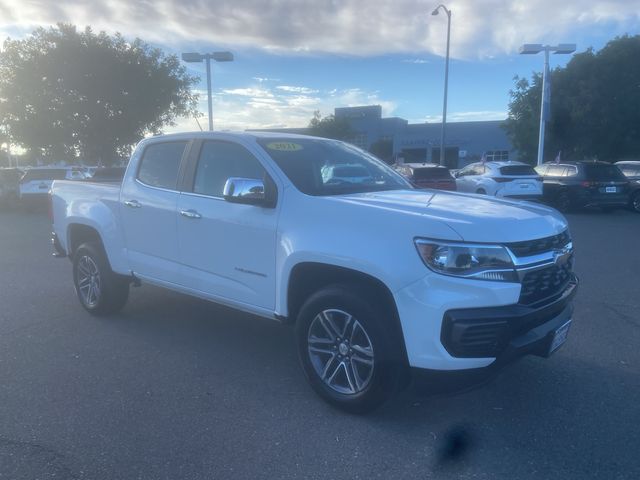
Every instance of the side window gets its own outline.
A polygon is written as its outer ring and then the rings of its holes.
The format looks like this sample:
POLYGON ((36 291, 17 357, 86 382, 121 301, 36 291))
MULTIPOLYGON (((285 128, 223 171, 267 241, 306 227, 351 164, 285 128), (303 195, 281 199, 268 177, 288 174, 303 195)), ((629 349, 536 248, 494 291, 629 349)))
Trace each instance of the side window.
POLYGON ((157 143, 147 146, 144 151, 139 168, 137 178, 143 183, 151 186, 175 190, 177 186, 178 174, 180 164, 187 142, 183 141, 175 142, 157 143))
POLYGON ((202 147, 199 158, 194 181, 193 192, 200 194, 219 197, 223 195, 224 185, 229 177, 238 177, 254 179, 264 179, 266 172, 257 159, 242 146, 231 142, 215 141, 205 141, 202 147))
POLYGON ((460 177, 467 176, 473 174, 473 170, 474 166, 473 164, 465 167, 459 171, 457 176, 460 177))
POLYGON ((483 175, 485 172, 485 165, 483 164, 476 164, 474 167, 472 175, 483 175))
POLYGON ((558 177, 562 176, 564 171, 566 167, 561 165, 550 165, 547 172, 546 176, 558 177))
POLYGON ((565 172, 564 170, 563 176, 576 176, 577 174, 577 168, 574 166, 567 166, 565 172))

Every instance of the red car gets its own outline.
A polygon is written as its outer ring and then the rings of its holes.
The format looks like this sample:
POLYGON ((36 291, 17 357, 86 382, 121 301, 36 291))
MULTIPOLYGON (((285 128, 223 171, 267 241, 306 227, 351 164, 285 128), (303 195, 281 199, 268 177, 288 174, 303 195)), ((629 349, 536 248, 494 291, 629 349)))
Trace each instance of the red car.
POLYGON ((416 188, 425 189, 427 188, 453 191, 457 190, 455 181, 448 168, 435 163, 405 163, 403 164, 396 164, 393 168, 399 173, 409 180, 416 188))

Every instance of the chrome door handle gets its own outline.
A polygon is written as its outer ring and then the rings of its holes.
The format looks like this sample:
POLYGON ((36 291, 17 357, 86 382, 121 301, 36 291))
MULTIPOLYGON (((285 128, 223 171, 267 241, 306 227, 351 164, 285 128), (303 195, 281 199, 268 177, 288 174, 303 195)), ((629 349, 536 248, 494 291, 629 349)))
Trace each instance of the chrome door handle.
POLYGON ((126 200, 128 201, 124 201, 124 204, 129 207, 134 208, 140 208, 142 205, 136 200, 126 200))
POLYGON ((203 216, 196 211, 191 209, 187 210, 181 210, 180 213, 183 216, 192 219, 199 219, 203 216))

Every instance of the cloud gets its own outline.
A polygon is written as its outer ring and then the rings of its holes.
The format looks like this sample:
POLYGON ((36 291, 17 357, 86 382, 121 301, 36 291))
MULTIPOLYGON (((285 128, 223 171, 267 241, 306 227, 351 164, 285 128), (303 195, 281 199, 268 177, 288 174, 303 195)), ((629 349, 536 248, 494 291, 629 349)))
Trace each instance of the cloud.
MULTIPOLYGON (((0 32, 28 31, 37 26, 65 22, 87 25, 110 32, 117 30, 128 36, 138 36, 152 42, 166 44, 169 38, 174 44, 199 42, 230 48, 256 48, 295 54, 325 53, 355 55, 374 55, 392 53, 434 53, 442 56, 445 49, 447 17, 429 15, 435 3, 431 0, 281 0, 266 3, 262 0, 110 0, 106 2, 91 0, 24 0, 0 0, 0 32)), ((452 0, 449 4, 452 14, 451 53, 456 58, 482 58, 492 55, 515 52, 521 43, 570 41, 574 32, 587 31, 599 25, 625 26, 628 31, 636 31, 640 23, 640 8, 637 0, 566 0, 562 2, 555 0, 452 0)))
MULTIPOLYGON (((221 130, 242 130, 256 128, 306 127, 317 109, 323 116, 332 114, 335 107, 355 106, 377 104, 381 105, 384 117, 391 115, 396 107, 395 102, 380 97, 379 92, 365 90, 358 88, 322 91, 300 86, 293 89, 282 89, 278 86, 271 88, 253 85, 232 89, 223 89, 213 92, 213 115, 215 128, 221 130)), ((167 132, 173 132, 198 129, 195 119, 179 119, 177 126, 166 129, 167 132)), ((207 98, 204 94, 200 99, 199 110, 205 114, 199 120, 202 127, 207 125, 207 98)))
POLYGON ((414 59, 405 59, 401 61, 404 63, 421 64, 425 64, 429 63, 429 61, 425 59, 416 58, 414 59))
POLYGON ((275 87, 279 90, 287 92, 306 94, 316 93, 319 91, 304 87, 294 86, 282 85, 275 87))

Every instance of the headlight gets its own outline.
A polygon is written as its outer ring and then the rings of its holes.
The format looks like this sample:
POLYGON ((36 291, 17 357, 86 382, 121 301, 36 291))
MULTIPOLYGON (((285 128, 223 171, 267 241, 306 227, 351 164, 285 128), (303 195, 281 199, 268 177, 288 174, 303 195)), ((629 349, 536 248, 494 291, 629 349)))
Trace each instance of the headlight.
POLYGON ((415 245, 426 266, 435 272, 446 275, 484 280, 508 282, 518 282, 518 278, 510 255, 505 247, 498 245, 479 245, 451 242, 438 241, 426 239, 415 239, 415 245))

